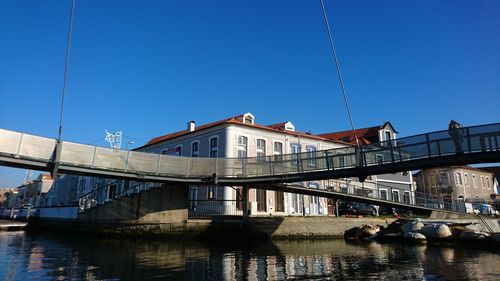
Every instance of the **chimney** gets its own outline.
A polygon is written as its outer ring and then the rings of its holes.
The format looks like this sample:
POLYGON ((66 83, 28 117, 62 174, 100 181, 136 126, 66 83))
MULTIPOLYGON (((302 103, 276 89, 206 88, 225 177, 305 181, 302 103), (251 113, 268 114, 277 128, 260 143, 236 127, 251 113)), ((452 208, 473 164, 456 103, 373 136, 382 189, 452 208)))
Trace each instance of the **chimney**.
POLYGON ((193 132, 195 129, 195 122, 193 121, 189 121, 187 126, 187 130, 190 132, 193 132))

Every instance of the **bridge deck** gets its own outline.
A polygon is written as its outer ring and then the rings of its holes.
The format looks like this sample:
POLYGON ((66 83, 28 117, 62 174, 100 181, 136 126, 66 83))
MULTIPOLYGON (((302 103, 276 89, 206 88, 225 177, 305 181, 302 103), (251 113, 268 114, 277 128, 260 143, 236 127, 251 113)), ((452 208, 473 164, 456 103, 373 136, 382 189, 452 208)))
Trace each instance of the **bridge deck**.
POLYGON ((57 156, 57 140, 0 129, 0 165, 47 171, 52 171, 57 164, 59 173, 89 175, 93 176, 155 182, 173 182, 191 184, 203 184, 216 182, 220 184, 263 184, 352 177, 358 177, 362 179, 368 175, 381 174, 431 167, 496 162, 500 161, 500 123, 464 128, 462 136, 458 142, 461 147, 456 147, 457 140, 453 140, 446 130, 362 146, 358 149, 352 146, 336 149, 293 154, 236 159, 232 158, 200 158, 180 157, 106 148, 63 141, 60 145, 60 152, 57 156))
POLYGON ((144 182, 169 182, 187 184, 247 185, 256 188, 278 190, 294 193, 325 197, 332 197, 363 202, 370 204, 398 207, 420 211, 437 210, 431 206, 404 203, 325 190, 314 189, 298 185, 282 185, 286 183, 353 177, 358 177, 362 180, 369 175, 382 174, 419 169, 429 167, 494 162, 500 161, 500 123, 464 128, 460 139, 453 139, 448 134, 448 130, 424 134, 362 146, 359 149, 353 146, 336 149, 293 154, 238 159, 230 158, 199 158, 181 157, 113 149, 87 145, 64 141, 59 144, 53 139, 0 129, 0 165, 46 171, 54 171, 57 166, 58 173, 73 174, 122 179, 144 182))

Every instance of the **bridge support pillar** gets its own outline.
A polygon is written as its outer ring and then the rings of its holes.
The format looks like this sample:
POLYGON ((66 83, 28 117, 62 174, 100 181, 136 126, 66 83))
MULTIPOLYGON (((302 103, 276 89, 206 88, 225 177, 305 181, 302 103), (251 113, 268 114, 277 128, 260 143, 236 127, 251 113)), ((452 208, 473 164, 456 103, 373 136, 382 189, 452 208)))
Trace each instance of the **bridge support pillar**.
POLYGON ((248 185, 244 185, 242 191, 242 201, 243 219, 244 221, 248 220, 249 214, 249 206, 248 202, 249 196, 249 187, 248 185))
POLYGON ((56 179, 58 172, 61 155, 62 149, 62 144, 61 140, 58 140, 56 145, 54 154, 53 159, 53 167, 51 173, 52 179, 56 179))

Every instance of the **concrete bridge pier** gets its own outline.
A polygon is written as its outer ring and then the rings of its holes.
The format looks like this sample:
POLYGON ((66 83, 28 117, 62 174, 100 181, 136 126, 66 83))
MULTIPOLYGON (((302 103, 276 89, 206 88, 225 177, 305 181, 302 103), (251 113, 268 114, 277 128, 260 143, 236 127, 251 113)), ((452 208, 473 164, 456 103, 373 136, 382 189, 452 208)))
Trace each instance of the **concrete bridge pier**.
POLYGON ((79 214, 73 225, 79 229, 99 232, 122 233, 131 233, 138 234, 142 233, 155 234, 176 234, 185 232, 186 225, 188 217, 188 188, 181 184, 164 186, 143 191, 137 194, 121 197, 97 206, 84 212, 79 214))

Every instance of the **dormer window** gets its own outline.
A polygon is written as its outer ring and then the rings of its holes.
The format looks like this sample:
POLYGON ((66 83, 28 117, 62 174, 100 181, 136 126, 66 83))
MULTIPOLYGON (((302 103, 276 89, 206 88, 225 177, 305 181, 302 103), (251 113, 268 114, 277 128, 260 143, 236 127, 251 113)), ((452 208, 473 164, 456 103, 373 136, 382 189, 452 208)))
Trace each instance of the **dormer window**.
POLYGON ((385 140, 388 141, 392 140, 392 135, 390 131, 385 131, 385 140))
POLYGON ((242 120, 244 124, 252 124, 253 126, 255 117, 250 113, 245 113, 243 116, 243 120, 242 120))
POLYGON ((284 128, 287 131, 295 131, 295 128, 293 124, 289 121, 285 123, 284 128))

